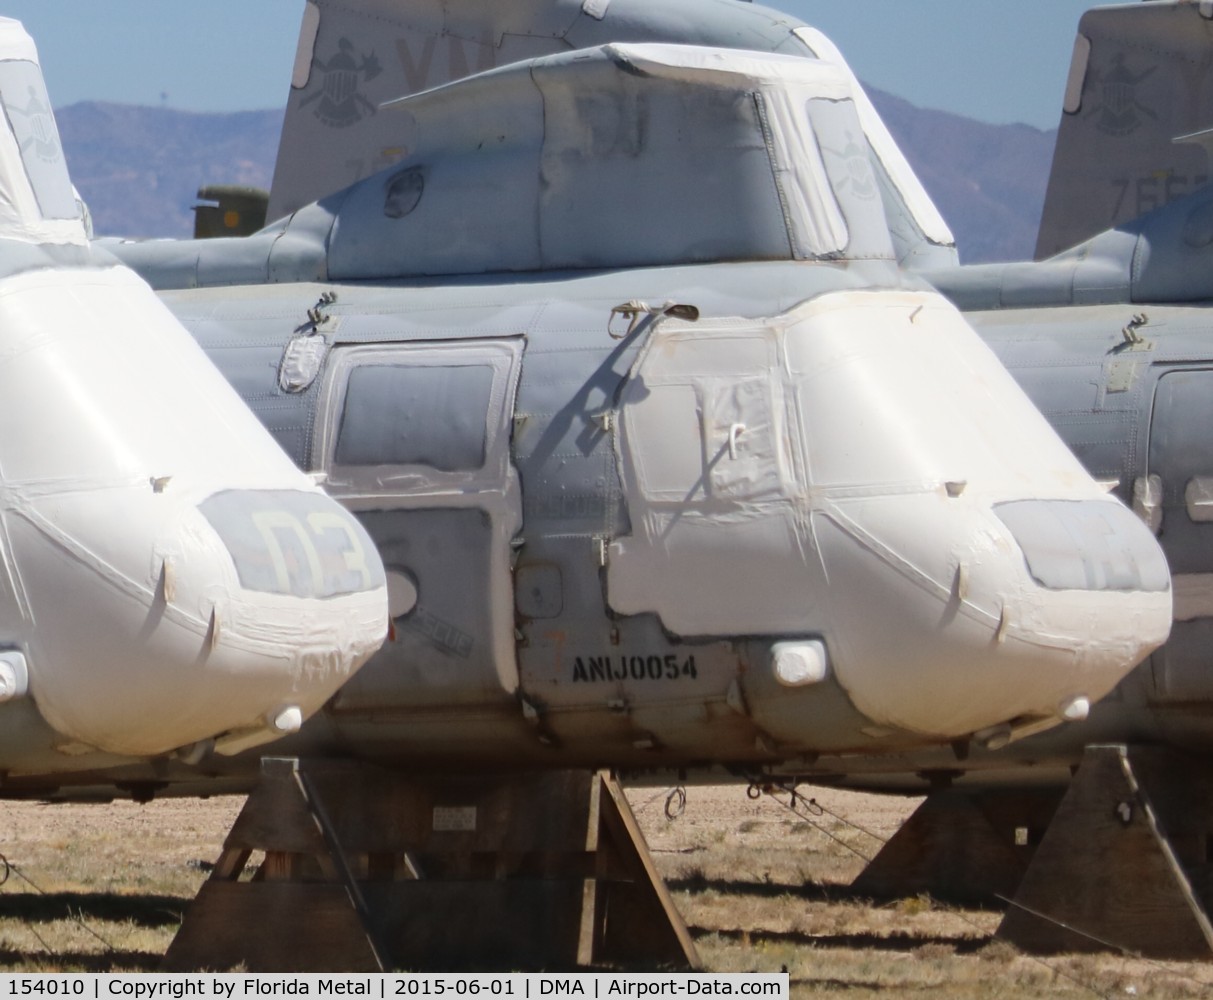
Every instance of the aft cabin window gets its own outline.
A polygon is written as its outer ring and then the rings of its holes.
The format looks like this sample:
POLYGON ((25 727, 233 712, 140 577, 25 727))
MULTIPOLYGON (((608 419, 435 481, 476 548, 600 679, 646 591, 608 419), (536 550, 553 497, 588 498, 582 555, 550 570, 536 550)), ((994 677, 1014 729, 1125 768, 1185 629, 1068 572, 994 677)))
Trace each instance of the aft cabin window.
POLYGON ((756 97, 793 254, 797 259, 891 259, 893 249, 879 184, 871 162, 871 154, 853 101, 838 95, 822 96, 809 87, 767 89, 756 97))
POLYGON ((508 476, 512 406, 524 341, 518 337, 437 342, 398 342, 340 345, 332 350, 324 377, 324 388, 316 416, 315 460, 325 476, 328 489, 338 496, 381 496, 452 491, 464 494, 485 484, 500 482, 508 476))
POLYGON ((339 466, 395 466, 420 465, 446 472, 473 471, 485 465, 488 414, 495 370, 488 365, 364 365, 351 370, 340 421, 334 458, 339 466))
POLYGON ((812 98, 806 102, 805 110, 811 124, 834 198, 846 221, 847 235, 845 253, 848 258, 888 258, 893 254, 879 184, 871 163, 868 145, 852 101, 812 98))

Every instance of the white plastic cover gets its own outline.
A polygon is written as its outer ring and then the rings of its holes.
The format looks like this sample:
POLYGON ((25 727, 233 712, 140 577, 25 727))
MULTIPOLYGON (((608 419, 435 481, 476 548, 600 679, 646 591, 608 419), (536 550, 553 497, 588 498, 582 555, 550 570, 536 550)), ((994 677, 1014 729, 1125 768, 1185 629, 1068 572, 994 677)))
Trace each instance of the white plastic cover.
POLYGON ((84 226, 69 178, 61 144, 33 42, 18 21, 0 17, 0 100, 4 116, 0 134, 0 230, 4 237, 38 243, 83 245, 86 241, 84 226))
POLYGON ((1195 574, 1178 574, 1173 577, 1174 597, 1174 609, 1173 616, 1176 621, 1191 621, 1201 619, 1213 618, 1213 573, 1197 573, 1195 574))
POLYGON ((1133 490, 1132 509, 1150 529, 1153 534, 1157 535, 1161 529, 1163 516, 1163 485, 1160 475, 1151 474, 1146 477, 1139 477, 1134 481, 1133 490))
POLYGON ((1162 556, 1146 529, 1090 478, 955 308, 933 293, 876 290, 825 294, 781 316, 751 320, 662 321, 651 333, 620 395, 619 457, 632 528, 610 546, 607 582, 609 603, 619 614, 656 613, 667 629, 681 636, 824 636, 834 675, 861 711, 877 724, 944 736, 968 733, 1026 714, 1053 719, 1063 701, 1100 697, 1168 633, 1171 609, 1162 556), (1103 537, 1104 551, 1136 560, 1142 585, 1119 573, 1111 590, 1081 574, 1057 578, 1056 568, 1084 567, 1083 542, 1056 531, 1043 540, 1021 525, 1039 571, 1041 541, 1060 546, 1048 556, 1046 585, 1035 579, 1015 534, 998 515, 996 504, 1074 504, 1103 537))
POLYGON ((771 651, 772 665, 777 681, 784 686, 796 687, 819 683, 828 677, 828 660, 825 645, 819 640, 803 640, 796 642, 775 643, 771 651))
POLYGON ((20 645, 29 655, 31 692, 44 718, 65 737, 116 753, 152 754, 240 729, 253 743, 274 738, 270 721, 292 705, 310 714, 379 646, 385 632, 387 596, 377 552, 354 520, 297 470, 194 341, 144 283, 124 268, 42 268, 0 279, 0 424, 10 430, 0 437, 0 543, 7 570, 0 579, 0 644, 20 645))
MULTIPOLYGON (((275 724, 316 710, 383 641, 387 599, 379 555, 360 525, 292 464, 195 341, 142 280, 104 255, 92 255, 32 43, 18 22, 0 18, 0 389, 0 625, 0 649, 27 657, 30 694, 66 754, 94 747, 117 754, 161 754, 197 742, 251 745, 279 736, 275 724)), ((11 658, 0 677, 0 697, 21 687, 20 669, 11 658)))
POLYGON ((771 133, 769 148, 778 189, 785 208, 795 257, 802 260, 843 254, 849 242, 848 226, 836 200, 820 149, 810 129, 805 107, 809 95, 800 89, 766 87, 759 90, 765 125, 771 133))
POLYGON ((602 47, 609 55, 647 75, 671 78, 694 79, 708 73, 734 78, 735 82, 749 85, 788 84, 810 87, 819 96, 847 99, 852 98, 853 78, 844 64, 831 59, 807 60, 800 56, 703 46, 656 43, 612 43, 602 47))
POLYGON ((1213 477, 1194 477, 1186 483, 1184 496, 1187 512, 1192 521, 1199 523, 1213 522, 1213 477))

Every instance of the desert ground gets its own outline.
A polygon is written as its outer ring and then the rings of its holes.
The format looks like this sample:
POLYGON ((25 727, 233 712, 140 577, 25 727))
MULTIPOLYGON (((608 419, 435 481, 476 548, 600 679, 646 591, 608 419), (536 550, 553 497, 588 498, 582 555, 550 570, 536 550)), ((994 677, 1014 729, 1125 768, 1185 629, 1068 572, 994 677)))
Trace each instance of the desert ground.
MULTIPOLYGON (((998 910, 962 909, 921 896, 892 901, 857 899, 847 886, 919 801, 804 788, 817 804, 795 813, 768 795, 750 799, 743 785, 685 789, 634 789, 628 796, 707 968, 719 971, 788 970, 794 997, 895 997, 925 995, 935 998, 1108 997, 1213 997, 1213 963, 1154 963, 1114 953, 1035 959, 992 937, 1002 914, 998 910)), ((0 803, 0 874, 8 877, 0 887, 0 971, 154 971, 189 901, 218 855, 223 836, 243 804, 237 796, 206 800, 76 805, 0 803)))

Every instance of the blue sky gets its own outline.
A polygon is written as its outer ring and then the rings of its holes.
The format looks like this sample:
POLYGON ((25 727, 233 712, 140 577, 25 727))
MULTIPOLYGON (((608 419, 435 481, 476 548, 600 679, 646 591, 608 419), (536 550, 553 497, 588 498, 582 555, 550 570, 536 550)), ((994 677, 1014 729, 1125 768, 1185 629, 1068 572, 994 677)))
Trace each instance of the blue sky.
MULTIPOLYGON (((280 107, 285 101, 303 0, 208 0, 200 4, 175 0, 0 0, 0 14, 23 20, 38 44, 53 103, 60 106, 93 99, 210 111, 280 107)), ((1083 0, 778 0, 774 4, 823 29, 838 45, 862 80, 925 107, 939 108, 992 122, 1022 121, 1045 129, 1055 126, 1078 17, 1091 3, 1083 0)))

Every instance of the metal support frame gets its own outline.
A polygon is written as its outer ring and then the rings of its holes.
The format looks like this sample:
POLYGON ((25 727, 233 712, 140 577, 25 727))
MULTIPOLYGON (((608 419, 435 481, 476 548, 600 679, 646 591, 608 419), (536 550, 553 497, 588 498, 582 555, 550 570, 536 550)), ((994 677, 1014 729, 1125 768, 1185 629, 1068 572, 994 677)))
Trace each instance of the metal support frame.
POLYGON ((165 971, 242 967, 253 972, 377 971, 395 968, 445 970, 547 969, 598 966, 696 968, 699 962, 692 940, 652 862, 642 834, 617 781, 607 773, 555 772, 475 778, 416 778, 358 763, 266 758, 259 783, 232 828, 210 878, 201 887, 164 959, 165 971), (244 872, 255 851, 264 851, 264 860, 250 878, 244 872))
POLYGON ((996 935, 1028 951, 1040 953, 1117 950, 1154 958, 1213 959, 1213 931, 1208 914, 1213 892, 1213 784, 1205 764, 1176 751, 1140 746, 1089 746, 1066 794, 1019 887, 996 935))
POLYGON ((1015 892, 1049 824, 1061 798, 1061 792, 1001 792, 978 795, 950 790, 932 791, 852 883, 851 888, 858 894, 875 898, 897 898, 925 894, 950 902, 991 905, 1010 898, 1015 892))

